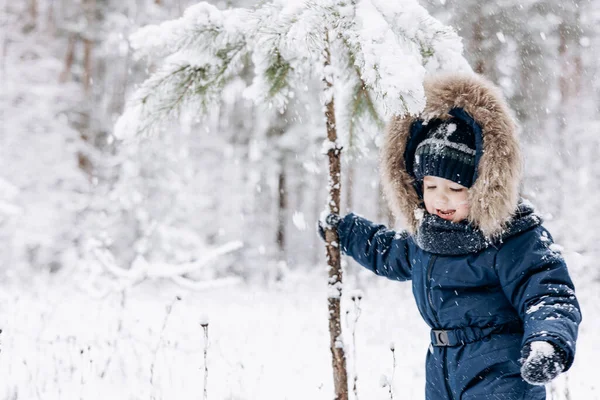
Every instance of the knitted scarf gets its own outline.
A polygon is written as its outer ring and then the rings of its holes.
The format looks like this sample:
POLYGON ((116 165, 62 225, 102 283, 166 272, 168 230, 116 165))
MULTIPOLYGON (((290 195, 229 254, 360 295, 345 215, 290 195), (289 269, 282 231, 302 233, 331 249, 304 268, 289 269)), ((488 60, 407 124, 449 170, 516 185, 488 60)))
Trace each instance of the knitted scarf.
POLYGON ((416 244, 422 249, 433 254, 448 255, 462 255, 479 252, 490 246, 496 246, 509 237, 541 224, 542 220, 540 216, 536 214, 532 206, 520 200, 514 216, 507 224, 499 237, 491 239, 485 237, 481 231, 465 221, 454 223, 426 212, 421 220, 417 232, 414 237, 416 244))

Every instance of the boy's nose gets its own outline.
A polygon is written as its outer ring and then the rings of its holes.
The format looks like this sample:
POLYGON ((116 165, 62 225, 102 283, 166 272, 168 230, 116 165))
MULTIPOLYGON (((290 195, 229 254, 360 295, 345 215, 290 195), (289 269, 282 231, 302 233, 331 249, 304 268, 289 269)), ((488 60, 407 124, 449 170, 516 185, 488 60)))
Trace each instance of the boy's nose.
POLYGON ((448 203, 448 197, 445 195, 441 194, 435 199, 437 200, 433 203, 435 204, 437 208, 441 208, 445 207, 448 203))

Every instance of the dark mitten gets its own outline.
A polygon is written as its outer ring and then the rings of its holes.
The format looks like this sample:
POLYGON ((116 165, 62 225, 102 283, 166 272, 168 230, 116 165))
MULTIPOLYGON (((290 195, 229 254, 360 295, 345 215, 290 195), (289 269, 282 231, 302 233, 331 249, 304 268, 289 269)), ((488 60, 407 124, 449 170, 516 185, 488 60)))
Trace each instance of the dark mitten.
POLYGON ((318 232, 321 238, 325 241, 325 229, 336 229, 339 224, 341 219, 339 215, 334 213, 329 213, 331 214, 326 215, 325 219, 319 219, 318 224, 318 232))
POLYGON ((551 381, 563 371, 565 367, 566 359, 564 352, 549 342, 545 341, 534 341, 525 345, 521 351, 522 357, 521 375, 526 382, 535 385, 543 385, 551 381))

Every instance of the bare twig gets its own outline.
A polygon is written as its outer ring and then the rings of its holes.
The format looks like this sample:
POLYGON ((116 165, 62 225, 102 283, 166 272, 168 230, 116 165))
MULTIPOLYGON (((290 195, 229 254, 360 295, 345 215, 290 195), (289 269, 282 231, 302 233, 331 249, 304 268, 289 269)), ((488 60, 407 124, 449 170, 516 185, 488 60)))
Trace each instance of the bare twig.
POLYGON ((393 400, 393 384, 395 372, 396 365, 395 350, 395 345, 396 344, 392 343, 390 345, 390 349, 392 353, 393 361, 393 367, 391 377, 389 384, 389 389, 390 399, 393 400))
POLYGON ((207 357, 208 347, 208 328, 209 324, 207 319, 203 317, 203 319, 200 323, 204 331, 204 373, 203 400, 207 400, 207 391, 208 371, 207 357))
POLYGON ((173 306, 177 301, 181 300, 181 296, 176 296, 166 308, 166 312, 161 329, 159 337, 154 350, 153 356, 153 360, 150 366, 150 385, 153 386, 154 382, 154 368, 156 361, 158 352, 163 339, 163 336, 166 329, 167 323, 172 311, 173 306))
POLYGON ((565 392, 564 390, 565 398, 567 400, 572 400, 569 388, 569 377, 568 373, 566 374, 565 375, 565 392))
POLYGON ((148 279, 170 279, 178 285, 194 290, 202 290, 207 288, 227 286, 239 283, 242 279, 235 277, 223 278, 210 281, 196 281, 185 276, 198 270, 218 257, 236 250, 243 247, 243 243, 236 241, 225 244, 213 250, 207 255, 201 259, 192 262, 175 265, 164 263, 149 264, 143 257, 137 260, 131 269, 126 269, 118 265, 113 255, 108 249, 98 246, 91 249, 96 258, 107 272, 119 279, 121 283, 116 290, 110 290, 102 295, 107 295, 115 291, 122 291, 134 286, 148 279))
POLYGON ((361 313, 360 302, 362 298, 362 293, 358 292, 351 294, 351 299, 354 305, 354 320, 352 326, 352 347, 353 357, 352 355, 353 363, 353 372, 352 370, 353 378, 353 392, 356 400, 358 400, 358 394, 357 385, 358 377, 357 373, 356 340, 356 329, 357 323, 361 313))
POLYGON ((121 313, 118 322, 116 336, 114 342, 113 352, 107 359, 103 369, 100 375, 101 378, 104 378, 113 359, 118 349, 119 337, 121 333, 123 326, 124 315, 126 299, 126 292, 124 289, 121 293, 121 299, 120 303, 121 307, 121 313))

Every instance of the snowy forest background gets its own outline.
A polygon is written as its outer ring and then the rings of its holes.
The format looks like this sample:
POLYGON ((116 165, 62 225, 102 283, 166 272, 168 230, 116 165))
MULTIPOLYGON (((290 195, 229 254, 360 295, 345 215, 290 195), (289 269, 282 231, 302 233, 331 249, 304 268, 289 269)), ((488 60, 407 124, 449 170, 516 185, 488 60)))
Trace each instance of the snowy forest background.
MULTIPOLYGON (((133 56, 129 36, 142 26, 180 17, 193 2, 182 0, 5 0, 1 6, 0 119, 0 287, 0 399, 64 398, 175 399, 199 398, 206 388, 210 399, 331 398, 332 386, 326 320, 325 252, 314 225, 326 203, 327 165, 322 150, 326 132, 317 95, 291 105, 285 113, 259 106, 240 95, 250 83, 251 71, 227 83, 220 103, 205 117, 187 113, 155 134, 122 142, 112 132, 130 94, 155 68, 133 56), (204 349, 208 347, 208 386, 204 385, 204 349), (205 341, 206 323, 210 326, 210 342, 205 341)), ((582 301, 584 320, 580 351, 572 372, 552 389, 554 398, 600 399, 600 387, 588 375, 600 351, 593 337, 599 325, 600 249, 600 199, 600 0, 506 0, 493 2, 437 0, 420 2, 435 18, 455 28, 463 40, 464 54, 472 67, 502 87, 522 126, 521 140, 526 162, 523 195, 535 204, 567 259, 582 301)), ((409 286, 374 278, 346 259, 346 329, 354 350, 349 356, 363 398, 422 398, 423 370, 428 331, 417 315, 409 286), (389 342, 397 343, 394 365, 389 342)), ((348 137, 343 156, 342 214, 352 210, 380 223, 394 224, 381 193, 376 161, 382 130, 370 130, 364 136, 348 137)), ((252 1, 214 1, 217 8, 254 6, 252 1)))

